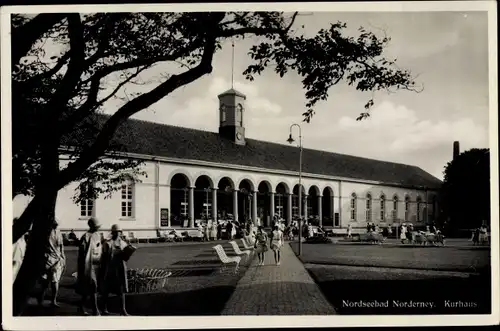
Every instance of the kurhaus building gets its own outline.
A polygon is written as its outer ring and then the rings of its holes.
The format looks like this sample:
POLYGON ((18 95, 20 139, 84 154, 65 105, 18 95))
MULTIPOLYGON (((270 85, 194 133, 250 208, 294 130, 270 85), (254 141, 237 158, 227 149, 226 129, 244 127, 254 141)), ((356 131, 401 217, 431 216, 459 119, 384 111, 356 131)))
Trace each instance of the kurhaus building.
MULTIPOLYGON (((192 228, 203 218, 218 215, 223 219, 227 214, 240 221, 250 218, 268 227, 275 214, 289 222, 298 214, 299 147, 250 139, 245 136, 244 116, 246 96, 239 92, 231 89, 219 95, 220 128, 218 133, 128 119, 119 129, 113 140, 125 147, 127 152, 124 157, 144 160, 143 170, 148 174, 135 183, 131 181, 124 184, 121 190, 106 199, 88 200, 78 205, 72 201, 78 183, 72 183, 60 191, 56 208, 56 217, 61 221, 60 228, 64 231, 74 230, 78 234, 86 230, 88 217, 94 216, 98 218, 107 232, 114 223, 119 223, 125 233, 139 238, 156 237, 157 232, 173 228, 192 228)), ((382 227, 403 221, 423 226, 437 218, 437 190, 442 182, 418 167, 303 148, 302 177, 302 200, 304 217, 317 216, 321 225, 343 233, 349 223, 353 229, 364 229, 367 222, 373 222, 382 227)), ((19 214, 27 203, 27 199, 15 199, 15 213, 19 214)))

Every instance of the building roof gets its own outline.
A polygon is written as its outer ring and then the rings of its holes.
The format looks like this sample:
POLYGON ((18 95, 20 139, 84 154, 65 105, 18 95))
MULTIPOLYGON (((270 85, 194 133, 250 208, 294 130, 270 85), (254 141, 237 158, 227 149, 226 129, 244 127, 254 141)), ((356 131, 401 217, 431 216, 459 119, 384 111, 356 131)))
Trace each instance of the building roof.
POLYGON ((246 96, 242 93, 238 91, 233 88, 230 89, 220 94, 219 93, 219 97, 227 95, 234 95, 242 97, 246 99, 246 96))
MULTIPOLYGON (((218 133, 143 121, 134 119, 130 119, 119 127, 113 139, 113 143, 123 145, 126 152, 145 155, 212 162, 277 170, 299 172, 299 149, 294 146, 268 142, 247 138, 244 146, 238 145, 227 139, 220 137, 218 133)), ((425 187, 429 189, 439 188, 441 184, 440 180, 418 167, 414 166, 365 158, 323 151, 303 148, 303 166, 302 171, 306 173, 381 182, 386 184, 413 187, 425 187)), ((99 117, 100 126, 105 122, 107 115, 99 117)), ((70 140, 66 140, 65 145, 71 145, 70 140)), ((74 138, 79 135, 75 132, 74 138)))

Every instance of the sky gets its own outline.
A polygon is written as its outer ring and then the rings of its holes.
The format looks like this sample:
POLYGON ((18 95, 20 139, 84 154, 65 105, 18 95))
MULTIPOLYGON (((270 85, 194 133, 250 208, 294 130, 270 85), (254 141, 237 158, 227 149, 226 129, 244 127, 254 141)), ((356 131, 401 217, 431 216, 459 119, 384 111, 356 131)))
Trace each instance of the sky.
MULTIPOLYGON (((320 29, 338 21, 346 22, 348 34, 355 34, 360 25, 381 36, 383 30, 392 39, 383 56, 390 59, 396 58, 400 67, 409 69, 417 76, 416 83, 425 87, 422 92, 399 91, 394 94, 379 91, 375 95, 375 104, 368 119, 361 121, 354 120, 364 111, 363 105, 371 98, 371 93, 362 93, 343 83, 331 88, 328 100, 320 102, 316 107, 316 114, 310 123, 302 122, 306 100, 299 75, 291 74, 281 78, 270 69, 250 83, 241 73, 251 61, 247 54, 249 48, 257 40, 251 39, 236 42, 234 52, 234 87, 247 96, 244 118, 247 138, 286 144, 291 123, 301 123, 304 147, 418 166, 441 180, 445 164, 451 160, 453 141, 458 140, 462 151, 472 148, 488 148, 488 29, 486 12, 310 12, 299 16, 296 22, 297 32, 312 36, 320 29)), ((132 117, 149 121, 216 132, 219 124, 218 95, 231 87, 231 44, 228 40, 214 58, 212 73, 176 91, 132 117)), ((126 95, 151 89, 162 70, 161 66, 140 75, 142 80, 152 84, 127 87, 126 95)), ((108 103, 105 111, 112 114, 121 103, 115 100, 108 103)))

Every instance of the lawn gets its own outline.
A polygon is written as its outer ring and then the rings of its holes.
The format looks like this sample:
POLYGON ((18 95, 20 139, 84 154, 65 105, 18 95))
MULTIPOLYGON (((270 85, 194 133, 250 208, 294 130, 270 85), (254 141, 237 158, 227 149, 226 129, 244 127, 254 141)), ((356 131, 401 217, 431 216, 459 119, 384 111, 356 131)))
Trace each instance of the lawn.
MULTIPOLYGON (((127 310, 132 315, 165 316, 208 315, 219 315, 235 288, 238 281, 244 274, 246 267, 242 265, 238 274, 220 273, 220 263, 212 247, 214 243, 187 244, 177 243, 176 244, 140 247, 127 264, 129 268, 165 268, 172 272, 167 284, 163 290, 155 293, 127 294, 127 310)), ((79 297, 74 291, 75 280, 71 276, 77 269, 76 262, 77 254, 76 250, 68 250, 66 254, 67 260, 67 267, 61 284, 60 297, 61 308, 56 310, 47 307, 41 308, 30 306, 24 315, 75 315, 79 297)), ((110 312, 119 312, 116 300, 110 302, 110 312)), ((224 242, 223 247, 227 253, 233 252, 230 245, 224 242)))
MULTIPOLYGON (((303 244, 301 259, 305 266, 324 294, 339 314, 482 314, 491 312, 491 292, 489 270, 490 252, 488 248, 475 247, 409 247, 394 245, 307 244, 303 244), (412 307, 401 307, 401 302, 412 307)), ((292 248, 297 252, 297 243, 291 243, 292 248)))

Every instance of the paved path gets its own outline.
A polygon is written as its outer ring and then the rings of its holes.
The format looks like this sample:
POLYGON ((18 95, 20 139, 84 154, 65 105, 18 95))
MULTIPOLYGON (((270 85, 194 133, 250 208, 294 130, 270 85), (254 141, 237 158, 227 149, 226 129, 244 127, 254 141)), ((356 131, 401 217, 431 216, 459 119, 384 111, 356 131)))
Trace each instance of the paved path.
POLYGON ((257 266, 258 260, 256 256, 252 264, 240 281, 220 315, 318 315, 335 314, 335 310, 327 300, 290 247, 287 242, 282 248, 281 266, 275 266, 273 253, 270 249, 266 254, 265 260, 266 266, 257 266))

